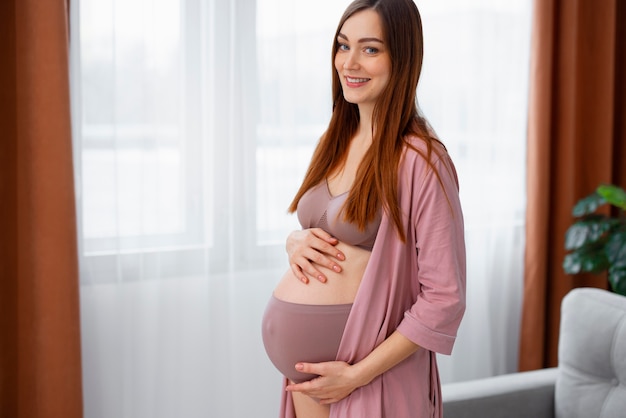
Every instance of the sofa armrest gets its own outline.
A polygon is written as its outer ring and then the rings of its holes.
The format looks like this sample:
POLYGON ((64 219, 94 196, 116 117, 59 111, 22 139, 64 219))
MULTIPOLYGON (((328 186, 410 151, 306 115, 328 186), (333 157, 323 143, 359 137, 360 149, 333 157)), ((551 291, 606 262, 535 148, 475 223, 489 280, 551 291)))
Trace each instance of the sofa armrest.
POLYGON ((444 418, 456 418, 487 417, 491 418, 554 417, 554 390, 557 377, 557 368, 548 368, 534 371, 515 373, 457 383, 450 383, 442 385, 442 391, 444 418))

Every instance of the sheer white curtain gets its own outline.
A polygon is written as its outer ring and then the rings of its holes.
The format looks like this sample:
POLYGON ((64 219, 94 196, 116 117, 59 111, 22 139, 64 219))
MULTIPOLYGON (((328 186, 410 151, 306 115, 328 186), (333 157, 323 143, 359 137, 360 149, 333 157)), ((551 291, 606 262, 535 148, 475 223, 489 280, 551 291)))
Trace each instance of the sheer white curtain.
MULTIPOLYGON (((284 238, 298 223, 285 211, 305 171, 312 150, 330 115, 330 49, 335 25, 348 1, 325 0, 309 3, 280 0, 81 0, 72 2, 72 89, 81 261, 81 308, 85 409, 85 417, 271 417, 277 414, 280 378, 264 355, 259 326, 266 300, 286 266, 284 238)), ((453 356, 440 358, 444 382, 501 373, 515 369, 523 244, 526 80, 531 1, 420 0, 426 39, 425 67, 419 93, 421 106, 452 154, 460 174, 467 229, 468 259, 468 309, 453 356)))
POLYGON ((425 33, 425 57, 423 75, 417 92, 422 109, 446 145, 456 164, 461 184, 461 194, 466 226, 467 268, 467 309, 452 357, 440 356, 442 381, 463 380, 515 371, 517 367, 518 337, 523 277, 525 196, 526 118, 530 29, 532 0, 501 1, 497 0, 418 0, 425 33))

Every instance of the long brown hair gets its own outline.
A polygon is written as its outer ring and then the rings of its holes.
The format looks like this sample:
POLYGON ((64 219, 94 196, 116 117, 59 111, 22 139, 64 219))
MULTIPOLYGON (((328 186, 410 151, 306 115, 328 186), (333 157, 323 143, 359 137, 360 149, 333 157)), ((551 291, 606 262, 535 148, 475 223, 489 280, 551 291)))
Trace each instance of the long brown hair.
POLYGON ((425 119, 417 110, 416 91, 421 71, 423 56, 423 40, 421 18, 413 0, 356 0, 348 6, 338 25, 332 50, 332 80, 333 112, 327 129, 319 141, 304 179, 289 208, 290 213, 294 212, 303 194, 345 163, 350 142, 359 127, 359 106, 345 101, 340 80, 334 65, 334 59, 338 49, 337 37, 346 20, 358 12, 369 9, 376 11, 381 19, 384 40, 388 48, 391 62, 391 74, 387 85, 375 104, 372 117, 372 143, 361 162, 344 207, 344 219, 363 229, 374 219, 381 205, 393 220, 401 239, 405 242, 405 235, 397 202, 398 167, 404 146, 412 146, 404 139, 409 135, 417 136, 426 143, 427 153, 412 147, 423 156, 439 177, 430 160, 434 142, 439 142, 425 119))

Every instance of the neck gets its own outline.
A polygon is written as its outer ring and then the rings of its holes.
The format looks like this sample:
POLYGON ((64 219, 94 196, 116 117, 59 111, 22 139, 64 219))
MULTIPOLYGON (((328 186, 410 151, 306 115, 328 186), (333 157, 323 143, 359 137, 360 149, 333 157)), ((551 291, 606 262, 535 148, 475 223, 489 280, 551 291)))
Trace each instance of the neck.
POLYGON ((373 107, 359 106, 359 114, 360 116, 358 132, 356 136, 365 140, 371 144, 373 128, 372 121, 373 107))

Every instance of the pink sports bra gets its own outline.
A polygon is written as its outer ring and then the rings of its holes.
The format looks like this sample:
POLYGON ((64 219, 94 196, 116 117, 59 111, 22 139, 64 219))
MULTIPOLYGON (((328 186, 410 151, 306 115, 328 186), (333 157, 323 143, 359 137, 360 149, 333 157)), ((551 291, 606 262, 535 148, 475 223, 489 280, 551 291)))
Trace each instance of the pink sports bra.
POLYGON ((320 228, 331 234, 340 241, 366 249, 371 251, 379 228, 382 216, 381 210, 379 210, 374 220, 366 226, 364 231, 359 230, 358 226, 344 220, 341 212, 349 193, 345 192, 337 196, 331 196, 326 179, 319 184, 306 192, 301 198, 297 207, 297 215, 302 228, 320 228))

